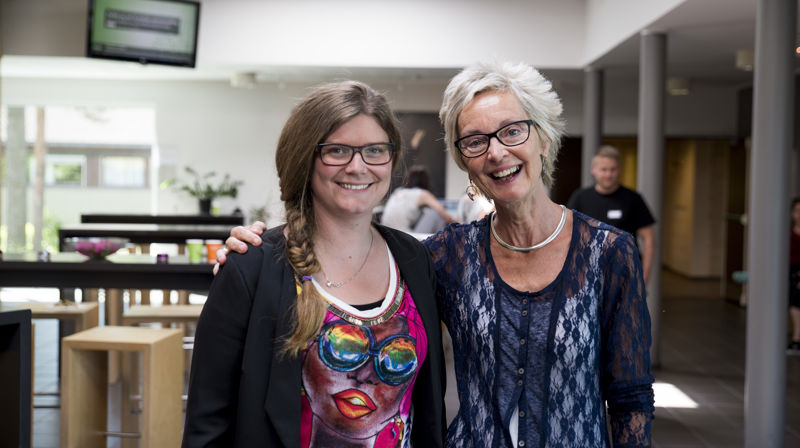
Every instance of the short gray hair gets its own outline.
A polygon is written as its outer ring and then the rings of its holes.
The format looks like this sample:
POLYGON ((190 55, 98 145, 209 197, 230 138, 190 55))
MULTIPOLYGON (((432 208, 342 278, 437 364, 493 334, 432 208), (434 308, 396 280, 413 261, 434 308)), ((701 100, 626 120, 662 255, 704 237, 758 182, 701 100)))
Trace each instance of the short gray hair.
POLYGON ((445 131, 446 146, 457 165, 463 170, 467 170, 465 161, 454 142, 458 139, 458 118, 465 107, 479 94, 490 91, 509 92, 515 95, 530 119, 534 121, 534 126, 542 144, 550 143, 548 156, 544 158, 542 175, 545 185, 553 187, 555 165, 565 128, 565 121, 560 117, 563 109, 560 99, 552 87, 551 83, 532 67, 524 63, 482 62, 464 69, 451 80, 445 91, 439 116, 445 131))

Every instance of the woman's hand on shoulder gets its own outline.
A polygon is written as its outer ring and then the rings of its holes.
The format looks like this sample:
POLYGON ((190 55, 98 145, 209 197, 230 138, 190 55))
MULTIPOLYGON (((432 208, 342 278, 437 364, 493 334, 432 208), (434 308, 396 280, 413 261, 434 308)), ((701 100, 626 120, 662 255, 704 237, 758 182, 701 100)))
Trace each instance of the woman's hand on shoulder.
POLYGON ((247 243, 257 246, 261 244, 261 236, 266 229, 266 223, 257 221, 247 226, 240 226, 234 227, 231 231, 230 236, 226 239, 225 246, 217 251, 216 256, 217 262, 212 270, 215 276, 221 265, 224 265, 226 261, 226 256, 229 251, 237 252, 242 254, 247 252, 247 243))

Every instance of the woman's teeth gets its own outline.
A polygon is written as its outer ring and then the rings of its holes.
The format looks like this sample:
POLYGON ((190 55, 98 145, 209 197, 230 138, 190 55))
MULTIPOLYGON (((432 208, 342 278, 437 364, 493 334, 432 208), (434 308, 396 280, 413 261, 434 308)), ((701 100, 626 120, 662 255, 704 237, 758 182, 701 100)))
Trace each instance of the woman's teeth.
POLYGON ((361 184, 357 185, 353 184, 339 184, 346 189, 353 190, 363 190, 369 187, 369 184, 361 184))
POLYGON ((520 166, 515 166, 498 172, 492 173, 492 177, 496 179, 501 179, 507 177, 516 173, 520 170, 520 166))

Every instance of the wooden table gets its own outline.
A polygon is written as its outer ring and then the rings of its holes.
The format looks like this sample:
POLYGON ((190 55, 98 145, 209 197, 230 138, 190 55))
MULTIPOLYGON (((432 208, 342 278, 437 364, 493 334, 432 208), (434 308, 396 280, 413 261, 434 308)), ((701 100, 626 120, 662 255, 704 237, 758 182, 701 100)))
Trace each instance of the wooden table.
POLYGON ((154 256, 144 255, 113 254, 105 261, 87 261, 87 257, 77 253, 52 253, 50 262, 38 262, 35 254, 4 254, 0 266, 0 286, 7 287, 103 288, 130 289, 179 289, 207 291, 213 279, 212 264, 188 264, 187 256, 171 256, 168 264, 156 264, 154 256))
POLYGON ((245 224, 243 215, 165 215, 161 214, 157 215, 133 214, 81 214, 81 223, 90 224, 150 224, 193 225, 217 225, 236 226, 245 224))
POLYGON ((98 309, 99 307, 97 303, 69 303, 64 304, 58 303, 14 302, 2 302, 0 305, 0 312, 7 311, 25 309, 30 310, 34 319, 57 319, 60 321, 65 320, 74 322, 74 331, 79 332, 98 325, 98 309))
POLYGON ((184 225, 150 224, 80 224, 64 226, 59 229, 59 252, 65 252, 71 250, 65 239, 75 237, 114 237, 127 238, 131 243, 138 244, 163 243, 176 244, 184 244, 187 239, 219 239, 224 241, 230 235, 231 225, 184 225))
POLYGON ((204 305, 186 305, 164 306, 158 307, 137 305, 130 307, 123 315, 123 325, 135 325, 143 323, 147 323, 158 322, 167 325, 174 322, 179 323, 196 323, 204 305))

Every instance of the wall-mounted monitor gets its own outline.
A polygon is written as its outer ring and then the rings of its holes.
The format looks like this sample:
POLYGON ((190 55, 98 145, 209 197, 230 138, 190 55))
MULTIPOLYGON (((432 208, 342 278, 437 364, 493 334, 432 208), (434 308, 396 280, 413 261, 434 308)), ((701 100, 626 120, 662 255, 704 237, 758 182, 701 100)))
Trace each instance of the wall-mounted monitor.
POLYGON ((188 67, 195 67, 200 4, 194 1, 176 0, 89 0, 87 57, 134 61, 144 63, 163 64, 188 67))

